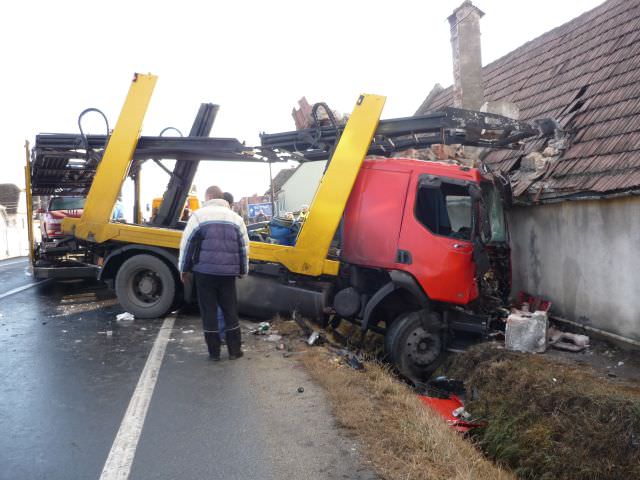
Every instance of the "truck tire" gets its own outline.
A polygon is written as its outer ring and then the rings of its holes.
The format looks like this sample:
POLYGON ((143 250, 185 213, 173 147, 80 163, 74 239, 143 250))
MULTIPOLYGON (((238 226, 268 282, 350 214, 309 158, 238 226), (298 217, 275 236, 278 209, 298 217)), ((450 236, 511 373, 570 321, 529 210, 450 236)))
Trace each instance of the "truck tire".
POLYGON ((401 375, 415 382, 424 381, 434 372, 443 360, 445 351, 445 336, 443 335, 441 318, 437 313, 424 310, 419 310, 402 314, 392 323, 385 336, 385 351, 387 358, 397 369, 401 375))
POLYGON ((174 304, 177 289, 176 280, 169 266, 163 261, 155 256, 147 254, 139 254, 133 256, 124 262, 117 272, 115 280, 115 290, 120 305, 128 312, 132 313, 135 317, 145 319, 162 317, 168 313, 174 304))

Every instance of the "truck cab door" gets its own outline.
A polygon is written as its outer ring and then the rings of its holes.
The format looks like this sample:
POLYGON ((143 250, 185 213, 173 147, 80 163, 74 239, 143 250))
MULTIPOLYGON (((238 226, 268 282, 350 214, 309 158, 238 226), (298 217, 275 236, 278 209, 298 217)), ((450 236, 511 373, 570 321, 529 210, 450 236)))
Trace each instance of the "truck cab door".
POLYGON ((419 175, 409 193, 399 243, 398 250, 409 252, 404 258, 410 258, 410 262, 399 262, 397 268, 410 272, 421 285, 429 297, 433 300, 458 304, 465 304, 478 297, 478 290, 475 274, 473 232, 475 203, 469 189, 469 182, 461 180, 430 175, 419 175))

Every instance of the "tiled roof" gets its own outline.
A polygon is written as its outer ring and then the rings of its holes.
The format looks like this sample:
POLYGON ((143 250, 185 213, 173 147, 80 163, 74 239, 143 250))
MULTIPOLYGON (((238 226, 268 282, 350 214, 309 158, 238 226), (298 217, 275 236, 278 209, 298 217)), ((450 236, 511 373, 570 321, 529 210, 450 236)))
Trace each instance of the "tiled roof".
MULTIPOLYGON (((273 190, 275 194, 280 191, 286 182, 293 174, 297 169, 297 167, 293 167, 289 168, 285 168, 279 171, 273 179, 273 190)), ((271 193, 269 189, 266 193, 267 194, 271 193)))
POLYGON ((20 188, 14 184, 0 184, 0 205, 6 207, 6 214, 15 214, 17 211, 18 204, 20 196, 20 188))
MULTIPOLYGON (((550 163, 546 172, 537 180, 545 195, 560 196, 589 192, 612 193, 640 188, 640 0, 609 0, 596 8, 557 28, 548 32, 484 67, 485 100, 494 101, 501 100, 514 103, 520 108, 520 120, 555 117, 570 134, 569 146, 558 160, 550 163)), ((488 154, 485 161, 493 169, 509 171, 519 167, 522 152, 496 151, 488 154)), ((450 87, 436 94, 426 106, 426 100, 417 113, 436 110, 452 104, 452 95, 450 87)), ((545 147, 538 138, 526 146, 525 153, 545 147)))

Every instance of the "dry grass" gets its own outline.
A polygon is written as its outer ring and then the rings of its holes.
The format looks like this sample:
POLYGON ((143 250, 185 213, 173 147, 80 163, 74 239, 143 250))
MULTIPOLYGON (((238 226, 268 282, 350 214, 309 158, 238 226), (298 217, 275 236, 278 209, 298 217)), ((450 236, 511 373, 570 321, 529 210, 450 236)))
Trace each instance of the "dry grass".
POLYGON ((615 479, 640 478, 640 391, 637 386, 613 383, 596 375, 589 367, 563 364, 547 356, 521 354, 494 348, 489 345, 479 345, 453 359, 445 370, 448 375, 465 381, 470 400, 467 404, 469 411, 488 420, 488 426, 477 434, 477 441, 490 458, 501 464, 509 466, 521 479, 615 479))
POLYGON ((340 424, 354 433, 366 447, 365 452, 381 476, 389 480, 427 480, 431 479, 482 480, 513 479, 512 475, 491 463, 471 443, 445 424, 441 417, 424 407, 409 388, 395 379, 385 368, 374 362, 367 362, 363 372, 332 363, 326 350, 317 348, 309 351, 303 358, 303 362, 314 379, 326 388, 334 413, 340 424))

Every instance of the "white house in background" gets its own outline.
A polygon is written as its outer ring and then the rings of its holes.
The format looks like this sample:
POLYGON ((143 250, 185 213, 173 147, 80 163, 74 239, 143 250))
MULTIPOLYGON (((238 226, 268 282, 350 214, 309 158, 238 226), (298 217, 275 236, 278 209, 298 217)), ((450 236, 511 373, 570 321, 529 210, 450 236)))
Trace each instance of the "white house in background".
POLYGON ((326 161, 314 161, 300 164, 289 177, 275 193, 278 213, 291 212, 299 211, 302 205, 310 205, 313 199, 326 165, 326 161))
POLYGON ((0 259, 28 255, 28 242, 27 225, 26 202, 25 194, 20 188, 13 184, 0 184, 0 259))

